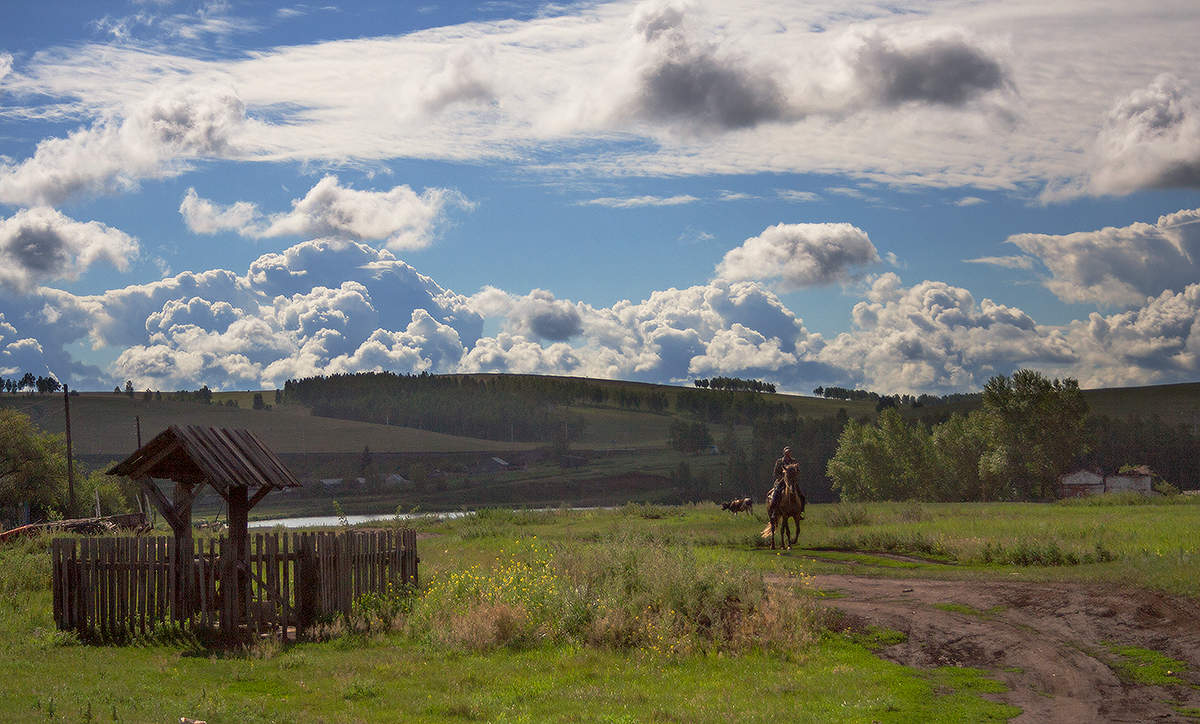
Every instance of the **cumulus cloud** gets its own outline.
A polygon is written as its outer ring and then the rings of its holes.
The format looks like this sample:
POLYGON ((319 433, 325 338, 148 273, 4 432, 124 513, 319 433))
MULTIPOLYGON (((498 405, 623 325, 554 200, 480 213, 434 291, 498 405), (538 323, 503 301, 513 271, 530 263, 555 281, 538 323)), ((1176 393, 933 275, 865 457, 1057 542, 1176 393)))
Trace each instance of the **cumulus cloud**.
POLYGON ((2 81, 11 71, 13 63, 13 59, 12 55, 8 53, 0 52, 0 81, 2 81))
POLYGON ((669 382, 723 373, 771 380, 785 389, 805 390, 816 384, 845 384, 899 392, 976 390, 988 377, 1024 366, 1077 377, 1086 384, 1132 384, 1192 380, 1200 370, 1200 283, 1158 295, 1129 310, 1056 326, 1040 325, 1021 309, 975 298, 969 291, 943 282, 925 281, 906 287, 894 272, 877 276, 852 312, 852 329, 830 340, 807 330, 800 318, 760 282, 717 279, 703 285, 655 291, 639 302, 624 300, 606 308, 560 299, 542 289, 521 296, 490 287, 468 298, 441 287, 388 252, 346 240, 314 240, 257 259, 243 275, 224 270, 182 274, 156 282, 84 297, 41 287, 25 296, 4 300, 0 318, 0 370, 28 369, 97 388, 130 378, 138 385, 169 389, 207 384, 221 388, 268 387, 299 376, 385 369, 400 372, 508 371, 669 382), (107 373, 77 365, 64 350, 84 338, 125 348, 107 373), (483 318, 500 322, 497 334, 482 337, 483 318))
POLYGON ((190 89, 151 95, 127 110, 104 119, 92 126, 74 131, 64 138, 49 138, 39 142, 33 156, 19 163, 0 163, 0 202, 24 205, 58 204, 77 194, 109 192, 135 187, 140 179, 171 177, 187 169, 189 160, 233 155, 237 135, 247 122, 243 102, 231 91, 208 89, 190 89))
POLYGON ((0 375, 11 377, 22 375, 27 371, 39 376, 44 376, 49 369, 45 361, 42 347, 36 339, 22 337, 17 330, 6 318, 4 313, 0 311, 0 375))
POLYGON ((444 289, 386 251, 346 240, 321 239, 297 244, 281 253, 262 254, 242 276, 225 270, 183 274, 157 282, 79 299, 93 311, 90 334, 109 343, 119 337, 126 348, 114 364, 115 375, 166 388, 206 381, 216 387, 276 386, 291 377, 382 369, 404 372, 453 372, 464 353, 464 346, 476 343, 482 329, 482 318, 470 308, 466 298, 444 289))
POLYGON ((1189 84, 1170 74, 1161 74, 1147 87, 1136 91, 1116 104, 1106 116, 1095 145, 1091 189, 1096 193, 1121 194, 1147 188, 1200 187, 1200 98, 1189 84))
POLYGON ((518 374, 568 374, 577 373, 584 367, 579 357, 569 345, 558 342, 547 347, 517 335, 501 333, 496 336, 481 339, 467 354, 462 361, 461 370, 467 372, 504 372, 518 374))
POLYGON ((51 208, 39 207, 21 210, 6 219, 0 218, 0 287, 19 293, 27 292, 44 280, 75 279, 92 264, 103 259, 122 270, 128 269, 128 260, 138 254, 138 241, 121 231, 96 221, 82 222, 74 220, 51 208))
POLYGON ((1076 373, 1083 386, 1129 386, 1194 380, 1200 371, 1200 284, 1190 284, 1178 292, 1165 291, 1149 299, 1140 307, 1106 316, 1093 312, 1087 320, 1073 322, 1066 327, 1068 336, 1080 359, 1076 373))
POLYGON ((579 306, 567 301, 555 299, 554 295, 546 290, 536 289, 524 296, 515 296, 489 285, 471 298, 472 306, 485 316, 504 318, 507 332, 517 336, 560 342, 568 340, 582 333, 582 316, 579 306))
POLYGON ((865 231, 847 223, 781 224, 766 228, 759 236, 749 238, 739 247, 728 252, 716 268, 717 277, 732 280, 758 280, 779 279, 785 288, 793 289, 830 284, 850 279, 865 266, 881 262, 878 253, 865 231))
POLYGON ((978 303, 967 290, 941 282, 925 281, 905 289, 895 273, 885 273, 875 280, 865 300, 853 306, 854 330, 838 335, 819 351, 816 358, 845 373, 850 383, 898 392, 943 391, 975 389, 994 374, 1005 374, 1022 365, 1069 365, 1078 359, 1061 332, 1037 326, 1033 319, 1020 309, 1004 306, 986 299, 978 303))
POLYGON ((1125 227, 1107 227, 1096 231, 1078 232, 1064 235, 1022 234, 1011 236, 1007 241, 1040 260, 1052 275, 1045 282, 1046 287, 1064 301, 1094 303, 1100 305, 1134 305, 1165 290, 1178 290, 1200 277, 1200 209, 1180 211, 1162 216, 1153 224, 1138 222, 1125 227))
POLYGON ((600 197, 579 202, 580 205, 594 205, 612 208, 631 208, 651 206, 671 206, 689 204, 699 201, 699 198, 691 195, 677 195, 665 197, 650 195, 644 195, 633 197, 600 197))
POLYGON ((198 233, 214 233, 228 229, 253 238, 298 236, 303 237, 338 236, 361 240, 384 240, 388 249, 403 250, 426 248, 432 241, 437 226, 449 206, 472 208, 472 204, 458 192, 442 188, 430 188, 419 194, 406 185, 398 185, 387 191, 364 191, 342 186, 335 175, 326 175, 311 188, 303 198, 292 201, 292 210, 265 217, 254 204, 244 201, 223 207, 200 197, 189 187, 179 209, 188 227, 198 233))
POLYGON ((194 188, 189 187, 178 209, 188 228, 195 233, 210 234, 231 230, 244 234, 253 235, 261 231, 261 215, 255 203, 240 201, 228 206, 221 206, 209 200, 199 197, 194 188))

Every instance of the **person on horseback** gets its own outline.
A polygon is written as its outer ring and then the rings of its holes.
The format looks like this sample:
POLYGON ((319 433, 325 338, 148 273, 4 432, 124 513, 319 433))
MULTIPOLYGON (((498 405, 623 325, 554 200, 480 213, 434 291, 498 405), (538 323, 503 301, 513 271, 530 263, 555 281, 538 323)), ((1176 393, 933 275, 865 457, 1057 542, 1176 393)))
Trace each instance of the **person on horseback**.
MULTIPOLYGON (((768 497, 768 506, 779 497, 782 488, 784 484, 784 466, 797 462, 792 456, 790 446, 785 446, 782 452, 782 456, 775 462, 774 469, 774 485, 768 497)), ((801 506, 800 511, 802 518, 805 502, 805 497, 800 493, 800 502, 801 506)))

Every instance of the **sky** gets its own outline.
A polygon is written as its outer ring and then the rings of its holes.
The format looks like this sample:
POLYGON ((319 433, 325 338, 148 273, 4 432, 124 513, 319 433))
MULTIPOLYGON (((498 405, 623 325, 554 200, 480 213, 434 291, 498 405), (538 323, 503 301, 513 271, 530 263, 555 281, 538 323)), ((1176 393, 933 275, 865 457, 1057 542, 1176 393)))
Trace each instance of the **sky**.
POLYGON ((540 373, 680 384, 718 375, 763 379, 793 393, 834 385, 896 394, 976 391, 991 377, 1027 367, 1093 387, 1200 381, 1200 65, 1200 6, 1192 0, 997 0, 483 3, 346 2, 293 4, 134 0, 126 2, 22 3, 4 7, 0 24, 0 377, 51 375, 81 390, 135 389, 271 389, 298 377, 363 371, 540 373))

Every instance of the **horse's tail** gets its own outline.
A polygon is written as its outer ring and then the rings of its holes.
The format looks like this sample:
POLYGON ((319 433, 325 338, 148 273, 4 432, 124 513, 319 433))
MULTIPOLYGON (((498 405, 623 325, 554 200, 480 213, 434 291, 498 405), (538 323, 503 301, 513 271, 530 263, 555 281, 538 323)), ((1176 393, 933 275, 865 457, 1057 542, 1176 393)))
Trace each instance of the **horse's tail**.
POLYGON ((765 539, 773 536, 773 528, 769 520, 767 524, 764 528, 760 535, 761 538, 765 539))

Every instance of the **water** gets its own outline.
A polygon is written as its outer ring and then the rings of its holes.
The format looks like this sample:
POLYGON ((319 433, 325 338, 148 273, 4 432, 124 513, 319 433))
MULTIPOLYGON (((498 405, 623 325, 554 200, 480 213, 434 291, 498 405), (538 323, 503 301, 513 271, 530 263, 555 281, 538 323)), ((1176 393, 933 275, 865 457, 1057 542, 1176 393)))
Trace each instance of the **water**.
MULTIPOLYGON (((342 525, 343 521, 338 515, 325 516, 299 517, 262 520, 249 522, 248 528, 271 528, 279 526, 286 528, 333 527, 342 525)), ((456 518, 462 517, 470 513, 460 511, 441 513, 403 514, 388 513, 361 515, 345 515, 345 523, 349 525, 380 521, 404 520, 429 517, 456 518)))
MULTIPOLYGON (((272 528, 278 526, 290 528, 335 527, 343 525, 342 517, 334 515, 321 516, 283 518, 253 521, 249 522, 248 528, 272 528)), ((345 524, 352 525, 380 521, 406 520, 435 517, 455 519, 470 515, 475 511, 447 511, 449 512, 405 514, 387 513, 345 516, 345 524)), ((612 510, 614 506, 583 506, 565 508, 571 511, 602 510, 612 510)), ((515 511, 544 512, 564 509, 562 508, 538 508, 534 509, 512 509, 515 511)))

